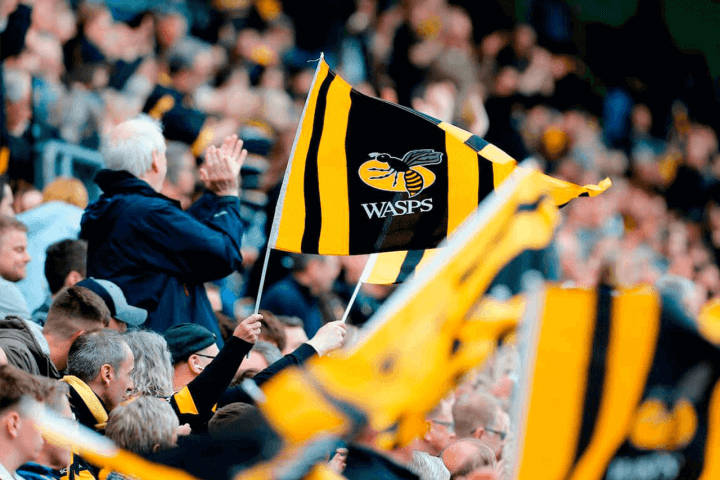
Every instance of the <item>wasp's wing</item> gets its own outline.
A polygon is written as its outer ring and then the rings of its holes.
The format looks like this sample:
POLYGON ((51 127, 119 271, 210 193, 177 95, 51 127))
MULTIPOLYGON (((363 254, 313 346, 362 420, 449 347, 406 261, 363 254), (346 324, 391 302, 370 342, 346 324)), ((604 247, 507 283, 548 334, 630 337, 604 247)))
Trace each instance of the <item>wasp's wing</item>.
POLYGON ((437 152, 431 149, 423 149, 421 150, 415 150, 408 152, 401 160, 409 166, 418 166, 439 164, 442 160, 442 152, 437 152))

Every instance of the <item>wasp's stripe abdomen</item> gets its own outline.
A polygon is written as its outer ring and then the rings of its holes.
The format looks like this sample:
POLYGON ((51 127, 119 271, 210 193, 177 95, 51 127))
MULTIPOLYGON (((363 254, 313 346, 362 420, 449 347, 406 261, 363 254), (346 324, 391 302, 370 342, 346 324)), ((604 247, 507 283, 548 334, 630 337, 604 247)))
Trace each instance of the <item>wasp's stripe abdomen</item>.
POLYGON ((420 193, 423 189, 424 185, 424 181, 422 175, 412 169, 406 171, 404 177, 406 189, 410 197, 412 197, 420 193))

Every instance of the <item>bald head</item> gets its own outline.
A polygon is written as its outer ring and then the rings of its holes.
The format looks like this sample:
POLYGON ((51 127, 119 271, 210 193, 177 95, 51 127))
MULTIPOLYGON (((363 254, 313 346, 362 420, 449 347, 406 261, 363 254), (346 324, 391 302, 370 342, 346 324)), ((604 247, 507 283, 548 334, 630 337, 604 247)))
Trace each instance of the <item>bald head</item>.
POLYGON ((495 456, 491 449, 480 441, 476 439, 464 439, 450 445, 441 452, 440 457, 453 478, 468 476, 474 473, 491 472, 496 468, 496 461, 495 456))

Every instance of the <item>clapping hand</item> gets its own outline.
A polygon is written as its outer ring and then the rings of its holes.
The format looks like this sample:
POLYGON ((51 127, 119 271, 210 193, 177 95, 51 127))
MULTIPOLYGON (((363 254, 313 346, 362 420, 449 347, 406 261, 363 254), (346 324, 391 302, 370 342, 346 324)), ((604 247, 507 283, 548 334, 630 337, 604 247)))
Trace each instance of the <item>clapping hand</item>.
POLYGON ((206 151, 205 160, 199 171, 201 180, 207 189, 219 196, 238 196, 239 192, 239 178, 240 170, 248 154, 247 150, 243 149, 243 141, 238 139, 237 135, 227 136, 220 148, 211 145, 206 151))

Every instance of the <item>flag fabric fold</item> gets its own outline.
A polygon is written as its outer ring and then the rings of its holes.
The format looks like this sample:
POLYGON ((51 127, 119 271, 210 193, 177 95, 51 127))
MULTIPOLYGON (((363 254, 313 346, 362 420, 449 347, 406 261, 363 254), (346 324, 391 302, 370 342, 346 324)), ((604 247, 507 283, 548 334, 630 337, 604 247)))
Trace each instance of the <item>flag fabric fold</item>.
MULTIPOLYGON (((475 210, 480 202, 498 187, 516 168, 516 161, 497 147, 461 129, 404 107, 361 94, 331 70, 322 58, 319 63, 296 136, 277 207, 270 240, 270 248, 291 252, 330 255, 350 255, 435 248, 475 210)), ((581 187, 534 172, 536 182, 546 185, 556 204, 564 204, 578 195, 593 196, 609 188, 609 180, 593 185, 581 187)))
POLYGON ((680 306, 647 285, 618 289, 602 286, 594 290, 550 286, 541 297, 540 307, 535 309, 534 333, 527 338, 526 374, 519 387, 521 416, 516 477, 521 480, 536 478, 582 480, 653 478, 700 479, 720 478, 720 464, 717 453, 720 448, 720 350, 705 339, 680 306))

